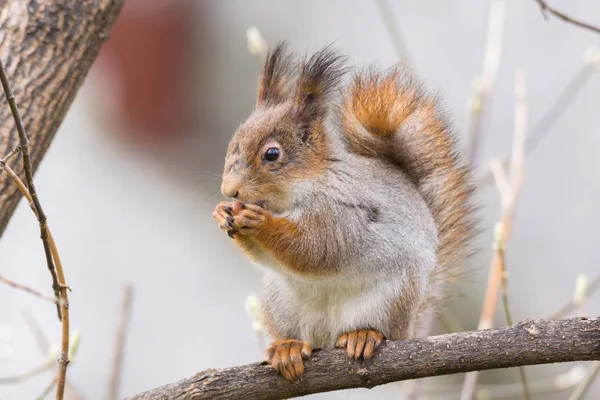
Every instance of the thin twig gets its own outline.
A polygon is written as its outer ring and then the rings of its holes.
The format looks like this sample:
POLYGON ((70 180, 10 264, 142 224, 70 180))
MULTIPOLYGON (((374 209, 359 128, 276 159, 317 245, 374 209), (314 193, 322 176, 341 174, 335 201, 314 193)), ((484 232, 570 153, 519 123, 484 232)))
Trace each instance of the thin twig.
POLYGON ((587 377, 577 386, 572 394, 569 398, 569 400, 580 400, 584 398, 591 385, 598 375, 600 371, 600 362, 596 362, 592 367, 587 377))
POLYGON ((132 302, 133 296, 133 287, 129 284, 123 285, 122 301, 118 318, 115 342, 115 346, 112 361, 112 371, 110 376, 109 387, 107 398, 109 400, 117 400, 122 372, 122 366, 127 332, 131 317, 132 302))
MULTIPOLYGON (((566 372, 547 379, 534 380, 530 382, 531 395, 537 396, 554 393, 564 392, 575 387, 584 379, 587 374, 586 368, 582 365, 576 365, 566 372)), ((521 399, 523 396, 522 382, 516 383, 502 383, 479 385, 477 387, 475 398, 479 400, 506 399, 521 399)), ((456 385, 423 385, 423 394, 428 398, 447 398, 449 393, 455 393, 461 390, 461 387, 456 385)))
POLYGON ((515 72, 515 99, 514 132, 512 152, 510 164, 509 175, 514 196, 513 203, 523 183, 524 173, 525 146, 528 133, 528 115, 529 113, 527 99, 527 87, 525 71, 519 67, 515 72))
MULTIPOLYGON (((503 245, 500 237, 499 238, 494 247, 500 261, 501 274, 502 292, 503 306, 508 326, 513 324, 512 314, 510 310, 510 306, 508 296, 508 284, 507 286, 508 274, 506 267, 503 245)), ((519 367, 519 372, 522 384, 524 399, 529 400, 531 397, 529 385, 529 381, 524 366, 519 367)), ((500 232, 498 236, 501 236, 500 232)))
POLYGON ((574 297, 573 299, 577 307, 578 311, 578 316, 586 316, 585 309, 584 305, 587 294, 587 276, 584 274, 579 274, 576 280, 574 297))
POLYGON ((505 315, 508 325, 512 325, 513 323, 512 314, 510 310, 508 298, 508 287, 507 283, 508 273, 506 269, 503 244, 501 237, 501 226, 499 223, 496 227, 496 238, 494 241, 494 252, 496 252, 498 256, 500 266, 501 274, 501 281, 503 304, 505 315))
POLYGON ((0 274, 0 281, 16 289, 26 292, 42 299, 48 301, 52 303, 56 303, 55 298, 44 294, 28 286, 12 281, 0 274))
POLYGON ((484 50, 482 73, 480 77, 475 81, 472 97, 470 100, 470 117, 467 135, 467 140, 466 159, 470 165, 476 165, 481 145, 481 137, 483 133, 483 127, 484 119, 495 85, 501 54, 503 38, 503 30, 505 18, 506 0, 490 0, 488 5, 489 9, 488 16, 486 38, 484 50))
POLYGON ((438 314, 438 319, 444 327, 447 333, 461 332, 465 330, 460 323, 454 316, 454 315, 447 310, 443 310, 438 314))
POLYGON ((489 168, 491 172, 495 182, 497 190, 500 196, 502 210, 509 207, 510 199, 512 195, 512 190, 510 182, 501 161, 496 158, 492 158, 489 162, 489 168))
POLYGON ((61 284, 60 292, 61 298, 62 321, 61 338, 61 353, 58 359, 57 384, 56 400, 62 400, 64 396, 64 391, 66 383, 66 379, 67 367, 70 361, 69 356, 69 344, 70 323, 69 312, 69 303, 67 291, 70 287, 66 285, 64 270, 56 244, 49 228, 48 229, 48 240, 61 284))
POLYGON ((594 66, 584 62, 581 68, 579 68, 575 74, 541 118, 535 125, 528 136, 525 148, 527 154, 532 153, 539 145, 544 138, 559 119, 568 108, 577 95, 593 75, 596 69, 594 66))
MULTIPOLYGON (((50 342, 41 325, 35 316, 28 308, 23 311, 23 316, 36 341, 41 354, 46 356, 51 351, 50 342)), ((66 391, 70 394, 68 398, 72 400, 82 400, 83 398, 79 390, 71 383, 67 381, 65 384, 66 391)), ((78 348, 77 343, 77 334, 75 333, 72 344, 70 348, 71 355, 68 358, 73 362, 78 348)), ((53 359, 52 363, 54 368, 56 366, 53 359)))
MULTIPOLYGON (((548 319, 554 320, 563 318, 578 307, 575 299, 573 299, 563 306, 557 311, 548 317, 548 319)), ((588 297, 600 287, 600 275, 589 283, 586 290, 586 297, 588 297)))
POLYGON ((20 147, 18 146, 16 146, 12 151, 7 154, 4 158, 0 159, 0 174, 1 174, 3 170, 5 165, 7 164, 10 159, 19 153, 20 153, 20 147))
POLYGON ((33 378, 51 369, 54 364, 54 360, 50 359, 42 364, 31 369, 23 373, 17 375, 4 377, 0 377, 0 385, 11 384, 15 384, 23 382, 33 378))
POLYGON ((36 191, 33 176, 29 143, 15 99, 9 84, 2 60, 0 59, 0 78, 6 98, 9 104, 16 126, 20 141, 19 145, 22 157, 27 187, 32 199, 31 203, 36 212, 40 228, 40 236, 43 244, 47 265, 53 280, 52 286, 57 302, 57 311, 59 319, 61 319, 61 308, 58 302, 60 295, 60 284, 48 242, 47 219, 36 191))
POLYGON ((376 0, 377 7, 381 18, 388 32, 398 59, 405 65, 410 68, 412 64, 408 49, 400 31, 399 25, 394 13, 387 0, 376 0))
MULTIPOLYGON (((59 294, 60 298, 60 307, 62 316, 61 323, 61 353, 58 361, 57 384, 56 400, 62 400, 64 396, 64 391, 66 380, 66 374, 69 361, 69 331, 70 327, 69 310, 69 305, 67 289, 71 289, 65 283, 64 271, 57 247, 49 227, 46 227, 47 241, 54 262, 56 266, 56 270, 60 284, 59 294)), ((7 173, 27 200, 31 203, 32 197, 24 184, 13 170, 6 164, 5 169, 7 173)), ((32 212, 36 213, 36 209, 32 208, 32 212)))
MULTIPOLYGON (((492 328, 497 305, 499 287, 504 281, 503 294, 507 297, 506 284, 506 275, 504 259, 504 251, 510 237, 517 200, 524 181, 524 150, 527 134, 527 97, 525 75, 523 71, 517 70, 515 77, 515 124, 512 155, 510 165, 510 174, 508 178, 499 161, 490 163, 492 173, 496 179, 497 188, 501 198, 502 208, 500 220, 497 226, 497 232, 494 244, 494 251, 489 273, 488 284, 478 325, 478 329, 487 329, 492 328)), ((460 400, 471 400, 474 396, 479 372, 471 372, 466 375, 460 400)), ((524 370, 520 371, 526 400, 530 398, 527 378, 524 370)), ((503 301, 508 319, 512 319, 508 307, 508 298, 504 297, 503 301)))
POLYGON ((571 17, 559 11, 548 5, 545 0, 535 0, 539 5, 545 17, 547 12, 551 12, 550 13, 566 22, 577 26, 600 34, 600 27, 595 26, 593 25, 571 17))
MULTIPOLYGON (((530 154, 534 152, 545 137, 550 133, 551 129, 564 113, 593 74, 595 67, 588 64, 584 64, 567 84, 552 104, 546 111, 540 120, 535 124, 527 138, 525 148, 525 153, 530 154)), ((480 186, 493 183, 493 178, 489 169, 484 166, 482 166, 478 181, 480 186)), ((504 167, 508 167, 510 159, 506 158, 503 162, 504 167)))
POLYGON ((49 340, 47 336, 44 332, 39 322, 28 308, 23 311, 23 316, 34 337, 40 351, 42 355, 46 355, 50 349, 50 344, 49 340))
POLYGON ((42 392, 37 398, 37 400, 44 400, 47 396, 57 384, 57 379, 55 376, 50 383, 46 386, 42 392))

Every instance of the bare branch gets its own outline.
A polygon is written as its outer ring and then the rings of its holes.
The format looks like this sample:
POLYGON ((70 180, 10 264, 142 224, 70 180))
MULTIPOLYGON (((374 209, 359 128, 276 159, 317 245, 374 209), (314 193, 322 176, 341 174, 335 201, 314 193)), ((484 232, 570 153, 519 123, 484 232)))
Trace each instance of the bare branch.
POLYGON ((596 362, 592 367, 588 375, 576 388, 572 394, 569 398, 569 400, 580 400, 584 398, 589 388, 598 375, 600 371, 600 362, 596 362))
POLYGON ((128 284, 123 286, 122 303, 121 303, 116 332, 115 345, 112 362, 112 370, 109 383, 109 389, 107 397, 110 400, 117 400, 119 390, 124 353, 127 330, 130 322, 133 296, 133 287, 128 284))
POLYGON ((387 341, 371 361, 357 363, 348 360, 344 351, 340 349, 316 351, 306 363, 306 369, 302 383, 291 384, 275 373, 269 365, 259 363, 218 370, 207 370, 173 383, 133 396, 128 400, 181 399, 278 399, 352 388, 370 388, 391 382, 472 371, 561 362, 599 360, 600 356, 600 318, 574 318, 558 321, 526 320, 512 327, 470 332, 456 333, 402 341, 387 341))
POLYGON ((47 396, 57 384, 57 379, 55 376, 50 383, 46 386, 42 392, 36 399, 37 400, 44 400, 47 396))
POLYGON ((473 93, 469 102, 470 114, 471 112, 467 134, 467 140, 466 159, 471 166, 477 164, 479 151, 481 146, 481 137, 483 133, 483 125, 485 116, 495 85, 501 54, 503 38, 503 31, 505 18, 506 0, 490 0, 488 6, 489 8, 487 26, 486 39, 484 51, 482 73, 474 83, 473 93))
POLYGON ((0 385, 11 384, 15 384, 23 382, 33 378, 51 369, 54 364, 54 360, 49 359, 42 364, 31 369, 23 373, 17 375, 4 377, 0 377, 0 385))
MULTIPOLYGON (((574 298, 573 300, 563 306, 559 310, 548 317, 548 319, 558 319, 563 318, 578 307, 577 303, 574 298)), ((600 274, 590 283, 588 285, 586 289, 586 296, 589 296, 599 288, 600 288, 600 274)))
POLYGON ((23 316, 31 332, 34 337, 40 351, 44 356, 48 353, 50 349, 50 342, 46 334, 37 319, 33 314, 30 309, 25 309, 23 312, 23 316))
MULTIPOLYGON (((526 154, 532 154, 542 141, 548 134, 554 125, 566 111, 577 95, 589 80, 596 67, 586 62, 576 73, 556 98, 556 99, 546 111, 542 117, 531 130, 527 138, 525 148, 526 154)), ((484 185, 493 183, 492 174, 487 168, 482 168, 478 178, 478 185, 484 185)), ((505 159, 502 164, 507 167, 509 164, 509 160, 505 159)))
MULTIPOLYGON (((500 221, 497 223, 493 247, 494 251, 489 271, 488 283, 477 329, 487 329, 492 327, 496 310, 499 286, 503 283, 503 301, 508 323, 512 324, 508 303, 508 298, 506 286, 506 274, 504 258, 504 251, 510 237, 516 204, 524 178, 524 158, 527 133, 527 114, 528 116, 526 81, 524 71, 517 70, 515 76, 515 124, 512 155, 510 165, 510 175, 508 179, 505 171, 500 162, 489 163, 496 180, 496 184, 501 197, 502 207, 500 221)), ((478 370, 466 375, 460 400, 469 400, 474 397, 478 376, 478 370)), ((530 399, 526 372, 521 367, 520 372, 526 399, 530 399)))
POLYGON ((43 245, 48 269, 52 278, 52 287, 56 298, 58 318, 61 319, 61 308, 58 303, 60 296, 60 285, 54 264, 48 241, 47 224, 47 220, 34 184, 29 143, 23 124, 15 99, 15 97, 9 84, 2 60, 0 59, 0 80, 13 117, 15 122, 20 141, 19 146, 22 157, 28 191, 31 197, 30 203, 34 210, 39 223, 40 235, 43 245))
POLYGON ((26 292, 42 299, 48 301, 52 303, 56 303, 56 300, 52 297, 44 294, 28 286, 12 281, 0 274, 0 281, 16 289, 26 292))
POLYGON ((377 7, 381 18, 388 32, 398 59, 406 66, 411 67, 411 58, 407 47, 403 37, 400 31, 399 24, 389 3, 388 0, 376 0, 377 7))
POLYGON ((495 182, 497 191, 498 191, 501 199, 502 208, 508 207, 510 200, 512 196, 512 189, 508 177, 500 159, 494 158, 489 161, 489 167, 495 182))
POLYGON ((539 5, 544 15, 548 12, 568 23, 600 34, 600 27, 595 26, 590 24, 571 17, 559 11, 548 5, 545 0, 535 0, 539 5))
MULTIPOLYGON (((531 394, 537 396, 560 393, 574 388, 584 380, 587 371, 584 365, 579 363, 566 372, 555 376, 530 381, 531 394)), ((523 396, 522 382, 508 383, 482 384, 478 385, 475 398, 479 400, 507 399, 521 399, 523 396)), ((425 386, 423 391, 428 399, 438 398, 443 399, 447 399, 449 393, 455 393, 460 391, 462 387, 455 385, 436 385, 425 386)))
POLYGON ((5 166, 11 158, 20 153, 21 149, 20 150, 20 146, 16 146, 12 151, 7 154, 4 158, 0 159, 0 172, 1 174, 5 166))
MULTIPOLYGON (((64 271, 57 247, 49 227, 46 227, 47 238, 48 244, 53 261, 56 266, 56 272, 60 283, 59 296, 59 306, 61 310, 61 353, 58 361, 57 384, 56 400, 62 400, 64 396, 64 390, 66 382, 66 378, 67 366, 69 362, 69 336, 70 330, 69 307, 69 303, 67 291, 69 288, 66 283, 64 271)), ((6 164, 4 169, 26 199, 31 203, 32 197, 24 184, 12 169, 6 164)), ((36 209, 32 208, 32 212, 36 213, 36 209)))

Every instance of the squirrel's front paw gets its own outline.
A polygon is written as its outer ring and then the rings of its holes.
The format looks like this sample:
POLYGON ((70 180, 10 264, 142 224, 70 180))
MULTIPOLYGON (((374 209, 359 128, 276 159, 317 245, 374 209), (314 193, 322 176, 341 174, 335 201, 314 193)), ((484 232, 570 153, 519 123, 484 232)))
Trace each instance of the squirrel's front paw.
POLYGON ((219 228, 228 233, 229 236, 233 238, 234 233, 235 234, 236 230, 233 225, 234 220, 233 213, 233 204, 230 202, 223 201, 216 206, 215 210, 212 215, 215 220, 219 223, 219 228))
POLYGON ((365 359, 370 359, 373 355, 375 349, 381 344, 384 339, 384 335, 380 332, 369 329, 362 329, 364 330, 359 330, 340 335, 336 343, 336 347, 341 348, 345 348, 349 358, 356 359, 362 358, 365 359))
POLYGON ((236 212, 233 217, 233 229, 243 235, 252 235, 262 228, 265 222, 270 215, 266 210, 259 206, 250 204, 242 204, 239 211, 236 212))
POLYGON ((304 373, 304 360, 310 357, 312 350, 311 346, 307 342, 296 340, 279 340, 272 343, 270 347, 266 351, 266 361, 271 364, 274 370, 282 375, 287 381, 295 381, 304 373))

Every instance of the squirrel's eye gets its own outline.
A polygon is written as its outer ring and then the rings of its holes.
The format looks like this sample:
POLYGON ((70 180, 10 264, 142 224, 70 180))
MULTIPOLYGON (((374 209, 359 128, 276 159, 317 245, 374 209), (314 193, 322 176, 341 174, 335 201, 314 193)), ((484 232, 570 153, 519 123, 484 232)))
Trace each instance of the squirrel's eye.
POLYGON ((270 147, 272 148, 268 148, 264 154, 264 159, 271 162, 275 161, 279 158, 280 154, 280 150, 279 149, 275 147, 270 147))

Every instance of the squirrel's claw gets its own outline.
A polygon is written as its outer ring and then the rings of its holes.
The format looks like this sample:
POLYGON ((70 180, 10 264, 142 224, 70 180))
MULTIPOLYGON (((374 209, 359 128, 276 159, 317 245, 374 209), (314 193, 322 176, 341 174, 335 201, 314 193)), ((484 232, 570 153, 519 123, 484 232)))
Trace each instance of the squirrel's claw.
POLYGON ((230 238, 234 238, 234 235, 238 232, 243 235, 253 235, 261 226, 267 217, 268 212, 260 207, 255 205, 248 205, 238 202, 237 212, 232 202, 223 201, 217 205, 212 215, 219 224, 220 229, 226 232, 230 238))
POLYGON ((266 351, 266 361, 272 365, 273 369, 284 377, 287 381, 296 381, 304 372, 304 360, 310 357, 312 350, 311 346, 306 342, 295 340, 279 340, 272 343, 270 347, 266 351))
POLYGON ((235 233, 237 232, 233 225, 234 224, 233 209, 231 203, 227 202, 221 202, 216 206, 215 210, 212 215, 215 220, 219 223, 219 228, 227 233, 229 237, 233 238, 235 233))
POLYGON ((244 205, 239 212, 235 214, 234 218, 233 227, 243 235, 254 235, 263 225, 268 216, 268 212, 259 206, 248 204, 250 205, 244 205))
POLYGON ((356 360, 362 358, 366 360, 372 358, 375 350, 382 342, 384 339, 384 335, 380 332, 369 329, 362 329, 364 330, 359 330, 340 335, 336 343, 336 347, 341 348, 345 348, 349 358, 356 360))

